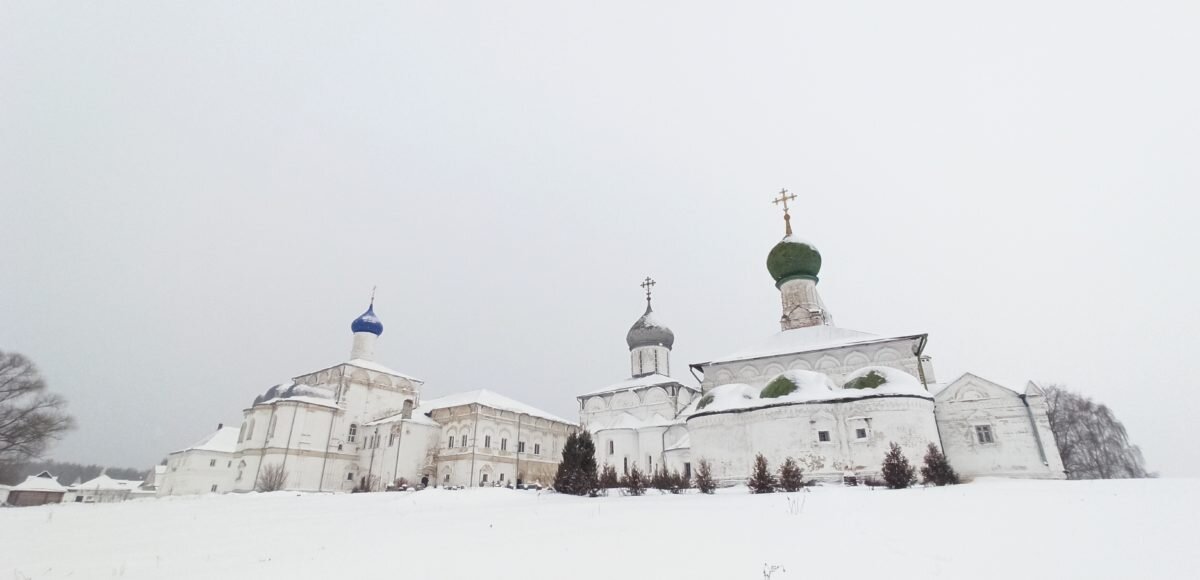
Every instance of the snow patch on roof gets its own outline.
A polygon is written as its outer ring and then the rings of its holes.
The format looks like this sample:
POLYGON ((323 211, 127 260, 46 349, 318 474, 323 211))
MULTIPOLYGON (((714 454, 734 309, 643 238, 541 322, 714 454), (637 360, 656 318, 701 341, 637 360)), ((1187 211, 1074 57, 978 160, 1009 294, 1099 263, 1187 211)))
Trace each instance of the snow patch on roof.
POLYGON ((670 446, 665 449, 665 451, 669 451, 683 449, 690 449, 690 433, 685 433, 679 440, 670 446))
POLYGON ((715 360, 708 364, 758 358, 841 347, 853 344, 880 340, 886 338, 874 334, 826 325, 818 325, 779 332, 762 342, 715 360))
POLYGON ((46 472, 42 472, 41 474, 28 476, 23 482, 11 488, 14 491, 30 491, 53 492, 66 492, 67 488, 60 484, 57 479, 51 476, 46 472))
POLYGON ((816 245, 794 234, 791 234, 786 236, 782 239, 780 243, 785 243, 805 245, 811 248, 815 251, 819 251, 816 246, 816 245))
POLYGON ((103 473, 93 479, 73 487, 73 489, 80 490, 111 491, 133 490, 139 487, 143 482, 131 480, 116 480, 103 473))
POLYGON ((240 429, 235 427, 224 426, 190 446, 175 452, 176 453, 187 451, 207 451, 227 453, 232 453, 236 451, 237 441, 240 429))
POLYGON ((400 377, 417 382, 424 382, 411 376, 399 372, 378 363, 364 359, 352 359, 344 363, 349 365, 373 371, 400 377))
POLYGON ((655 373, 652 374, 631 378, 579 396, 583 397, 595 395, 654 386, 678 383, 687 388, 695 389, 687 386, 668 376, 655 373))
POLYGON ((857 370, 846 377, 847 382, 874 372, 883 376, 887 381, 877 387, 860 389, 831 388, 832 383, 825 374, 809 371, 791 371, 781 374, 799 386, 792 393, 776 398, 760 398, 758 390, 745 384, 729 384, 714 388, 704 398, 711 398, 711 402, 702 408, 698 408, 697 413, 757 408, 767 406, 792 403, 814 403, 886 396, 917 396, 928 399, 933 397, 914 376, 891 367, 871 366, 857 370))
POLYGON ((418 410, 414 411, 414 415, 418 412, 425 414, 437 409, 473 404, 479 404, 485 406, 517 413, 522 413, 549 420, 576 426, 575 422, 569 421, 537 408, 485 389, 447 395, 439 398, 423 401, 418 410))

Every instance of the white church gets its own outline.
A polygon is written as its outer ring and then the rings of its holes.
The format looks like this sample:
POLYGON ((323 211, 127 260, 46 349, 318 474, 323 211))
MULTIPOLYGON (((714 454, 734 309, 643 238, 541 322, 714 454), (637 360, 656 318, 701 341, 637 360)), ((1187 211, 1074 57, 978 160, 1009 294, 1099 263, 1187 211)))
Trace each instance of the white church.
POLYGON ((626 474, 632 465, 648 473, 663 467, 690 475, 697 460, 709 460, 715 477, 727 484, 747 480, 757 452, 776 466, 789 456, 800 462, 809 478, 840 481, 845 475, 877 476, 891 441, 899 444, 912 463, 920 463, 930 442, 940 447, 960 475, 966 478, 985 476, 1063 479, 1066 475, 1050 428, 1042 390, 1032 381, 1019 390, 967 373, 948 383, 936 382, 931 359, 925 352, 928 335, 881 336, 836 326, 816 289, 822 257, 814 245, 793 236, 786 202, 795 198, 784 191, 776 202, 784 204, 786 236, 768 253, 767 268, 782 296, 781 331, 755 344, 714 360, 690 365, 700 383, 699 390, 671 378, 669 362, 675 334, 654 316, 650 303, 651 279, 645 281, 647 309, 626 335, 631 355, 631 377, 579 396, 580 424, 595 436, 598 461, 626 474))
POLYGON ((552 482, 566 437, 579 429, 575 423, 488 390, 476 390, 423 401, 421 394, 423 382, 374 361, 374 345, 384 328, 372 304, 351 325, 353 344, 348 361, 303 374, 265 390, 244 411, 240 427, 218 425, 218 429, 193 445, 170 454, 157 488, 159 496, 254 491, 265 474, 283 473, 283 489, 314 492, 379 491, 404 480, 410 485, 471 486, 502 485, 548 485, 552 482))
POLYGON ((912 462, 919 464, 929 443, 940 447, 959 474, 967 479, 983 476, 1060 479, 1066 475, 1050 428, 1042 390, 1032 381, 1019 390, 967 373, 946 384, 936 381, 931 358, 925 352, 928 335, 881 336, 836 326, 817 289, 822 258, 815 246, 792 235, 786 190, 775 202, 784 204, 785 236, 767 255, 767 268, 782 296, 781 332, 731 354, 690 366, 698 387, 672 378, 670 364, 674 333, 656 317, 651 304, 652 279, 645 279, 646 310, 625 336, 630 352, 630 377, 578 396, 579 424, 484 389, 423 401, 421 381, 375 362, 374 346, 384 327, 371 306, 351 324, 353 343, 349 360, 295 377, 255 397, 238 427, 221 427, 195 444, 170 454, 156 493, 171 495, 254 491, 265 474, 284 474, 283 489, 316 492, 377 491, 404 481, 411 485, 464 486, 551 484, 567 436, 584 428, 594 435, 597 462, 627 474, 633 466, 647 473, 664 468, 691 475, 697 461, 708 460, 716 478, 727 484, 746 480, 757 452, 776 465, 791 456, 801 463, 808 478, 837 481, 848 475, 877 476, 890 443, 898 443, 912 462))

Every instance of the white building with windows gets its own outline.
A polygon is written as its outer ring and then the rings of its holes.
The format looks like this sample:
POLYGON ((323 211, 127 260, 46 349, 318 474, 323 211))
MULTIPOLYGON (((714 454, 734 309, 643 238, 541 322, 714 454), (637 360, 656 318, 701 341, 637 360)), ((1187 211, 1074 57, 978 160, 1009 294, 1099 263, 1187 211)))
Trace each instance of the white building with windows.
POLYGON ((691 467, 685 415, 698 399, 700 390, 671 378, 669 362, 675 334, 654 316, 650 291, 655 282, 648 278, 642 283, 646 290, 646 311, 627 332, 626 341, 630 351, 631 377, 579 396, 580 424, 593 433, 598 466, 612 465, 619 475, 628 473, 633 466, 648 474, 664 468, 690 475, 691 467))
POLYGON ((891 443, 897 443, 913 463, 920 464, 930 443, 940 448, 963 478, 989 476, 1065 478, 1065 472, 1051 432, 1041 389, 1031 382, 1020 392, 968 373, 948 384, 936 383, 931 358, 925 353, 927 334, 881 336, 836 326, 816 289, 822 256, 813 245, 793 236, 785 208, 786 235, 769 253, 767 265, 782 298, 781 332, 735 353, 691 366, 701 384, 699 391, 670 379, 666 362, 675 338, 671 331, 653 319, 649 306, 627 336, 633 359, 633 378, 578 397, 581 424, 595 435, 598 462, 615 466, 619 473, 633 462, 645 471, 665 466, 688 474, 700 459, 710 462, 715 478, 730 483, 748 479, 755 455, 762 452, 775 467, 788 457, 798 460, 809 478, 839 480, 847 474, 876 477, 891 443))
POLYGON ((402 480, 410 484, 467 486, 551 482, 565 438, 578 428, 575 424, 490 391, 481 390, 422 401, 423 382, 375 362, 374 346, 384 327, 373 311, 373 301, 365 313, 352 322, 353 342, 349 361, 310 372, 269 388, 244 411, 240 428, 223 427, 191 447, 172 453, 157 485, 158 495, 246 492, 261 488, 272 474, 282 474, 283 490, 330 492, 384 489, 402 480))

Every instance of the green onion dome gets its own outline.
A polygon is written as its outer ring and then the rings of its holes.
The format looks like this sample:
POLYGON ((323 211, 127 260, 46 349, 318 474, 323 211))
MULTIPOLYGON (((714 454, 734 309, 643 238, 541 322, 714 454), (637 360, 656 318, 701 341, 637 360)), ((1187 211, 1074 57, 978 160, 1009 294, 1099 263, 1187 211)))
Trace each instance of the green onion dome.
POLYGON ((789 235, 775 245, 767 257, 767 268, 776 282, 777 287, 792 279, 809 279, 817 282, 822 260, 821 255, 814 245, 795 236, 789 235))

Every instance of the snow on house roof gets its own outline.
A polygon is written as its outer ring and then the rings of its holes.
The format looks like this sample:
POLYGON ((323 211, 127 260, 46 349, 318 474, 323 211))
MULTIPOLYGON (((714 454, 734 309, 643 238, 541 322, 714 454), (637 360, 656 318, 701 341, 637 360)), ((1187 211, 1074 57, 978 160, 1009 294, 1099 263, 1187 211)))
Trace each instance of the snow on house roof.
POLYGON ((178 453, 188 451, 209 451, 227 453, 232 453, 236 451, 237 441, 240 429, 235 427, 223 426, 215 431, 188 447, 178 450, 172 453, 178 453))
POLYGON ((659 385, 674 384, 679 384, 689 389, 696 390, 694 387, 689 387, 670 377, 662 374, 653 373, 648 375, 626 379, 620 382, 612 384, 603 388, 581 395, 577 398, 622 391, 648 387, 659 385))
POLYGON ((356 358, 346 362, 346 364, 373 371, 401 377, 415 382, 422 383, 420 379, 401 373, 385 366, 369 360, 356 358))
POLYGON ((28 476, 23 482, 11 488, 12 491, 29 491, 52 492, 66 492, 67 488, 60 484, 57 479, 51 476, 46 472, 39 473, 41 474, 28 476))
POLYGON ((596 432, 614 429, 637 429, 645 426, 645 423, 627 412, 622 412, 611 420, 595 426, 592 431, 596 432))
POLYGON ((414 415, 419 411, 425 413, 438 409, 471 404, 478 404, 489 407, 518 413, 522 413, 549 420, 572 425, 577 424, 537 408, 485 389, 471 391, 447 395, 439 398, 423 401, 414 415))
POLYGON ((875 388, 831 388, 829 382, 816 380, 824 375, 818 372, 792 370, 779 375, 788 378, 798 387, 792 392, 779 397, 761 398, 759 390, 748 385, 738 383, 723 385, 712 389, 704 397, 712 400, 703 408, 698 410, 690 416, 703 415, 725 411, 742 410, 788 404, 829 402, 891 396, 913 396, 928 399, 934 398, 917 379, 908 373, 890 367, 868 366, 857 370, 845 378, 847 383, 870 373, 878 373, 887 380, 875 388))
MULTIPOLYGON (((441 426, 437 422, 430 419, 420 408, 414 409, 410 417, 406 418, 403 417, 403 412, 395 413, 379 419, 366 423, 366 426, 375 426, 393 423, 403 420, 418 424, 434 426, 441 426)), ((426 413, 432 409, 425 409, 426 413)))
POLYGON ((916 338, 926 336, 921 334, 887 337, 859 331, 827 325, 820 325, 788 330, 777 333, 760 343, 706 363, 700 363, 691 366, 697 366, 805 352, 817 351, 856 345, 916 338))
POLYGON ((690 433, 685 432, 683 436, 675 443, 665 449, 665 451, 669 451, 681 449, 686 449, 690 448, 690 433))
POLYGON ((108 491, 133 490, 139 487, 144 482, 129 480, 117 480, 109 477, 103 473, 93 479, 73 487, 75 489, 85 490, 108 491))

